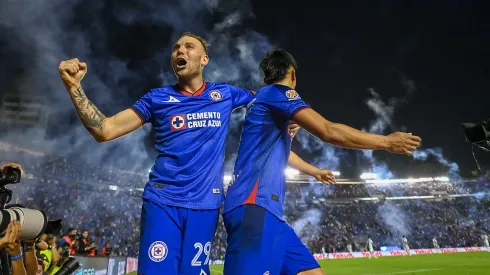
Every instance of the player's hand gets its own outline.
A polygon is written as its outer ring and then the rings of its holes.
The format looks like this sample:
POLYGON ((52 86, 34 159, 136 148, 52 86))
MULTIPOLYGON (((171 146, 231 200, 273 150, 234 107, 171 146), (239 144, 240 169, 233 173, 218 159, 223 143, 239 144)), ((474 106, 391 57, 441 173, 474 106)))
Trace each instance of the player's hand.
POLYGON ((336 179, 332 172, 326 169, 319 169, 311 176, 314 176, 316 180, 328 185, 329 184, 334 184, 336 181, 336 179))
POLYGON ((291 137, 291 138, 295 138, 294 137, 300 129, 301 127, 293 121, 291 120, 288 126, 288 130, 289 134, 291 137))
POLYGON ((395 132, 387 136, 390 145, 387 150, 392 153, 397 154, 405 154, 411 156, 414 151, 419 147, 421 142, 421 138, 410 133, 400 132, 395 132))
POLYGON ((84 62, 80 62, 78 58, 62 61, 59 65, 59 72, 65 86, 68 89, 79 88, 81 81, 87 72, 87 64, 84 62))
POLYGON ((0 170, 2 170, 6 167, 10 167, 19 169, 21 172, 21 176, 23 175, 23 171, 21 165, 19 163, 15 162, 7 162, 0 166, 0 170))

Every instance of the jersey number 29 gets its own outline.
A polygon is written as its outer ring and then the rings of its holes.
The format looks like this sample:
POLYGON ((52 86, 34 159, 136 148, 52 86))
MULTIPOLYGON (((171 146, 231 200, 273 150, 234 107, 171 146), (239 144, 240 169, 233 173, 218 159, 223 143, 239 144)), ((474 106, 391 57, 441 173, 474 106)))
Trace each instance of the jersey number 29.
POLYGON ((206 259, 205 260, 204 265, 207 265, 209 261, 210 254, 211 248, 211 242, 208 242, 203 246, 201 243, 197 242, 194 244, 194 248, 197 248, 198 250, 196 254, 191 263, 192 266, 201 266, 203 265, 201 261, 198 260, 204 250, 204 254, 206 255, 206 259))

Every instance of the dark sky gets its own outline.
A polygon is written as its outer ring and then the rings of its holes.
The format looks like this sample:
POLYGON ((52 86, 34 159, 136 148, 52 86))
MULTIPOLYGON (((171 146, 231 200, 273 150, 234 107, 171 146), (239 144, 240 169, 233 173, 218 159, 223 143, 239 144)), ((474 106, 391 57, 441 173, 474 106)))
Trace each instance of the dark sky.
MULTIPOLYGON (((403 101, 394 111, 393 126, 385 131, 405 129, 423 138, 423 149, 441 147, 446 158, 461 165, 463 174, 475 169, 470 145, 465 142, 460 126, 460 122, 478 122, 490 117, 490 89, 487 78, 490 49, 490 19, 487 15, 485 1, 287 1, 259 0, 255 1, 223 0, 190 1, 170 0, 115 0, 111 1, 87 0, 23 1, 0 3, 0 83, 4 88, 1 92, 38 93, 47 95, 50 114, 47 135, 37 145, 43 148, 54 148, 55 154, 70 154, 99 164, 109 158, 141 158, 146 168, 152 155, 150 131, 143 131, 107 145, 95 144, 80 124, 58 77, 56 67, 60 60, 76 56, 88 62, 89 72, 83 83, 88 95, 105 114, 110 115, 128 107, 151 87, 175 82, 169 66, 169 44, 182 31, 193 31, 206 37, 211 43, 211 63, 205 70, 205 79, 226 81, 253 89, 259 88, 258 62, 265 51, 274 46, 285 48, 295 56, 299 64, 297 90, 305 101, 329 120, 367 129, 376 117, 365 102, 370 96, 368 89, 374 89, 386 103, 393 97, 403 101), (415 84, 416 90, 408 94, 407 79, 415 84), (240 49, 248 49, 249 53, 240 55, 240 49), (240 17, 233 16, 238 10, 240 17)), ((431 164, 381 152, 374 155, 385 162, 400 175, 431 173, 431 164)), ((341 156, 341 169, 347 174, 355 175, 364 169, 366 161, 351 152, 341 156)), ((9 140, 31 139, 32 135, 18 135, 9 130, 9 140)), ((234 132, 228 150, 234 150, 238 140, 238 133, 234 132)), ((317 153, 303 155, 311 160, 319 157, 317 153)), ((482 161, 490 158, 480 153, 482 161)))
POLYGON ((397 126, 406 126, 408 130, 423 138, 423 148, 442 147, 445 156, 459 164, 463 170, 475 169, 470 147, 465 141, 460 126, 460 122, 475 122, 490 118, 490 90, 488 78, 490 55, 490 19, 485 12, 485 1, 340 1, 282 1, 279 6, 276 1, 253 1, 254 11, 257 17, 256 28, 269 36, 278 45, 291 51, 298 61, 298 90, 304 99, 312 104, 313 108, 329 119, 359 128, 366 127, 367 120, 375 118, 366 105, 367 88, 374 88, 385 99, 403 96, 406 92, 401 84, 400 73, 413 80, 417 89, 405 105, 396 110, 394 118, 397 126))

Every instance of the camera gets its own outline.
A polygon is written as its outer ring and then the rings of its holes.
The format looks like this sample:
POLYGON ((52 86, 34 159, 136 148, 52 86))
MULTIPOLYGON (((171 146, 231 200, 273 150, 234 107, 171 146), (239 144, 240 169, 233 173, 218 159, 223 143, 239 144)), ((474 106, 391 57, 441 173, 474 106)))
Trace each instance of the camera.
POLYGON ((19 183, 21 178, 21 170, 17 168, 10 167, 6 167, 0 170, 0 186, 4 186, 8 184, 12 184, 19 183))
POLYGON ((40 237, 43 233, 55 235, 60 235, 62 228, 62 219, 48 221, 45 213, 39 210, 26 208, 21 205, 8 205, 4 210, 0 210, 0 236, 4 236, 8 225, 13 218, 21 223, 22 229, 20 239, 25 240, 34 239, 40 237))
POLYGON ((474 144, 486 141, 490 141, 490 119, 488 119, 488 120, 477 123, 462 123, 461 126, 463 128, 465 135, 466 141, 474 144))

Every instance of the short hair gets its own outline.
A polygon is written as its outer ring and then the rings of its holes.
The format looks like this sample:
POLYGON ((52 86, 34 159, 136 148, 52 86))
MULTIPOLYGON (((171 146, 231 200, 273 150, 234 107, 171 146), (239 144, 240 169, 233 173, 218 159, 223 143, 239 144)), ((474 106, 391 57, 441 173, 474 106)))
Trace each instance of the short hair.
POLYGON ((267 85, 275 83, 284 79, 288 71, 291 66, 296 70, 297 68, 297 64, 295 59, 290 53, 285 50, 281 49, 272 49, 265 55, 260 63, 260 69, 264 74, 264 81, 267 85))
POLYGON ((179 41, 182 37, 189 36, 187 37, 192 37, 198 40, 202 45, 207 56, 208 54, 208 45, 205 39, 198 35, 191 32, 185 32, 181 34, 178 39, 179 41))
POLYGON ((76 228, 70 228, 69 227, 68 232, 74 231, 72 230, 76 230, 76 228))

